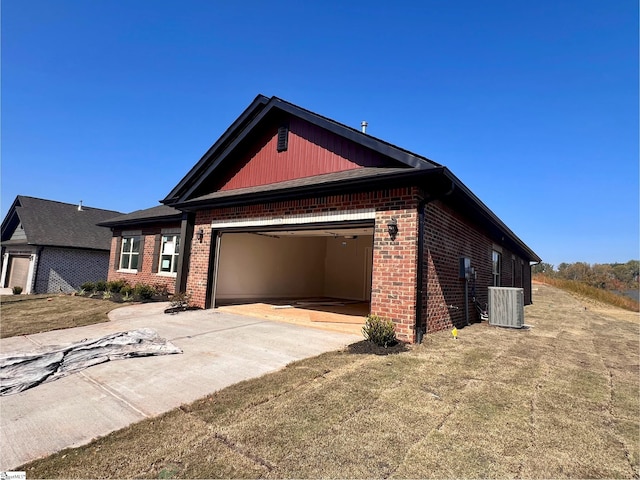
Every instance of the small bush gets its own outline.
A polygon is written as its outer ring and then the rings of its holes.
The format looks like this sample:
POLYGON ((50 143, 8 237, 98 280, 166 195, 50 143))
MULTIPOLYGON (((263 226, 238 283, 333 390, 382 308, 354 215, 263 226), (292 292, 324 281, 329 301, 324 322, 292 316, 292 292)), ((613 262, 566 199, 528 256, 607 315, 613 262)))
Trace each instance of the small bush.
POLYGON ((133 293, 133 287, 129 286, 131 285, 125 284, 127 285, 122 286, 119 292, 121 294, 124 296, 131 296, 133 293))
POLYGON ((362 330, 365 339, 374 343, 379 346, 387 347, 393 345, 397 342, 394 323, 389 319, 384 318, 377 315, 369 314, 367 318, 365 325, 362 330))
POLYGON ((169 293, 166 285, 158 283, 153 285, 154 291, 155 289, 155 294, 160 295, 164 297, 168 297, 169 293))
POLYGON ((81 290, 83 290, 86 292, 93 292, 95 289, 95 283, 93 282, 85 282, 80 286, 81 290))
POLYGON ((11 288, 14 295, 19 295, 22 293, 23 289, 21 286, 15 286, 11 288))
POLYGON ((150 285, 141 283, 135 285, 134 290, 134 295, 143 300, 149 300, 157 293, 154 287, 150 285))
POLYGON ((128 284, 126 280, 118 279, 120 280, 116 280, 108 281, 106 284, 106 290, 113 293, 117 293, 121 292, 122 288, 126 285, 128 284))
POLYGON ((191 302, 191 295, 187 293, 182 292, 178 292, 171 296, 170 303, 170 307, 178 309, 183 308, 185 309, 189 307, 191 302))
POLYGON ((103 292, 107 290, 107 282, 105 281, 99 281, 95 282, 95 290, 98 292, 103 292))

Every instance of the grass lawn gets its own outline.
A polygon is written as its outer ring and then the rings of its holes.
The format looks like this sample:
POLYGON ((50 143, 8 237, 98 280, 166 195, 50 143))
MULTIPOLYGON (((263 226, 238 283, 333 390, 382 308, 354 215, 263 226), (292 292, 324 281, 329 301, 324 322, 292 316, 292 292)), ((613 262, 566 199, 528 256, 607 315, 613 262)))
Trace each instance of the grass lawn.
POLYGON ((77 448, 66 450, 18 468, 26 471, 27 478, 415 478, 637 478, 640 474, 640 392, 639 349, 640 327, 637 314, 588 304, 552 287, 534 284, 534 305, 526 307, 526 323, 533 327, 519 331, 479 324, 459 330, 459 340, 453 340, 448 331, 425 336, 424 344, 383 354, 362 344, 294 363, 275 373, 237 384, 156 418, 146 420, 77 448))
POLYGON ((0 338, 38 333, 47 331, 82 326, 109 321, 106 313, 123 305, 120 305, 112 302, 76 296, 62 295, 2 295, 0 299, 0 338))

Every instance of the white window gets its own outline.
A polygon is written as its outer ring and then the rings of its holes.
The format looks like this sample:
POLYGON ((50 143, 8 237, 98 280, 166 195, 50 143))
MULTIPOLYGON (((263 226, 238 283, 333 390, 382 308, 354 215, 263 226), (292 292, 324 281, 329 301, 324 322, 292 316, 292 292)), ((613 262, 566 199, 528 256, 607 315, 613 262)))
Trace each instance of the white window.
POLYGON ((128 237, 123 237, 122 242, 120 262, 120 269, 125 270, 137 270, 139 261, 140 249, 140 236, 126 236, 128 237))
POLYGON ((180 242, 180 235, 163 235, 161 243, 160 262, 158 269, 159 272, 170 273, 176 273, 177 271, 180 242))
POLYGON ((493 286, 498 287, 500 286, 501 266, 501 257, 502 257, 501 253, 494 250, 492 253, 492 268, 493 286))

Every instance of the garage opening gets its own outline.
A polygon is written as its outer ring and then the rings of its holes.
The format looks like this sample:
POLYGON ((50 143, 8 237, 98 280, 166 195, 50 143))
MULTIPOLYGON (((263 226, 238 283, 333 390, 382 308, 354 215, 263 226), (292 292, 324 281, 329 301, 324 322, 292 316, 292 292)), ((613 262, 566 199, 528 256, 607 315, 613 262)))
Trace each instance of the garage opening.
POLYGON ((214 306, 239 313, 275 319, 307 321, 313 323, 362 325, 370 311, 373 245, 373 227, 346 228, 325 228, 310 230, 275 230, 237 233, 223 233, 220 238, 214 289, 214 306))
POLYGON ((27 289, 28 273, 31 260, 29 256, 18 256, 10 255, 8 269, 6 277, 7 279, 5 286, 11 288, 17 286, 21 287, 24 292, 27 293, 27 289))

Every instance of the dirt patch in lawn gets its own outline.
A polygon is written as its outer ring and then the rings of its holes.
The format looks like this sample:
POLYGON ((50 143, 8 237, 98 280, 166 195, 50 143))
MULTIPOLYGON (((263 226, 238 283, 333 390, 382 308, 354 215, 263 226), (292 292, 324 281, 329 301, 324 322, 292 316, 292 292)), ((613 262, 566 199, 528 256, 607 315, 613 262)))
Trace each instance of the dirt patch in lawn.
POLYGON ((159 417, 149 419, 90 443, 20 467, 31 478, 476 478, 637 478, 640 474, 640 410, 639 323, 618 318, 616 311, 601 313, 562 291, 540 284, 534 291, 534 305, 525 308, 527 329, 513 330, 478 324, 460 329, 457 341, 447 332, 427 335, 423 344, 383 354, 358 346, 293 363, 281 371, 230 387, 159 417))
POLYGON ((121 305, 106 301, 67 295, 17 295, 15 296, 0 296, 0 339, 18 335, 28 335, 48 331, 88 325, 108 321, 107 313, 121 305))

